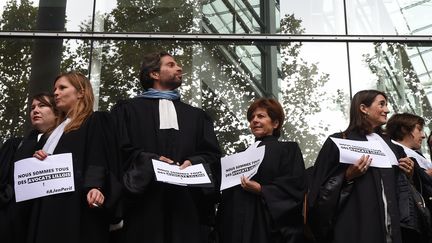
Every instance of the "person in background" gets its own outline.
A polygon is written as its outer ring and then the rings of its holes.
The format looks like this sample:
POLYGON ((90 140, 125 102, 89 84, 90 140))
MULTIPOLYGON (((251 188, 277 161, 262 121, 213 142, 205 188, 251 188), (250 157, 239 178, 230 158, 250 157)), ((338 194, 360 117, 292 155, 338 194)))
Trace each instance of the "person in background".
MULTIPOLYGON (((431 161, 430 159, 431 162, 432 160, 432 133, 428 136, 427 141, 427 145, 429 150, 430 156, 431 161)), ((432 176, 432 171, 428 171, 427 173, 432 176)))
POLYGON ((218 228, 221 243, 253 243, 304 242, 302 209, 305 190, 305 167, 301 151, 297 143, 278 141, 284 120, 284 113, 281 105, 276 100, 268 98, 261 98, 252 103, 247 112, 247 117, 252 134, 255 136, 255 140, 260 142, 258 146, 265 146, 265 155, 256 175, 251 178, 242 177, 240 185, 224 190, 218 210, 218 228))
POLYGON ((152 159, 160 160, 169 164, 178 165, 183 169, 191 165, 200 164, 211 167, 210 176, 220 167, 220 150, 213 127, 213 123, 209 116, 202 110, 181 102, 179 93, 177 89, 182 83, 182 69, 172 56, 166 52, 157 52, 144 55, 140 73, 140 82, 144 89, 143 93, 134 98, 120 101, 115 105, 111 112, 119 132, 124 172, 123 183, 126 191, 124 199, 124 226, 122 243, 141 242, 164 243, 178 243, 182 242, 195 243, 208 242, 211 229, 214 223, 215 200, 218 192, 214 189, 206 189, 198 187, 187 187, 169 184, 156 181, 152 165, 152 159))
MULTIPOLYGON (((424 118, 413 114, 403 113, 401 114, 394 114, 388 121, 386 127, 386 132, 390 137, 394 143, 402 147, 407 155, 415 162, 415 170, 411 179, 412 184, 413 184, 419 193, 420 191, 426 204, 428 211, 428 215, 432 209, 432 179, 429 174, 432 169, 432 163, 428 160, 420 153, 422 142, 426 137, 423 130, 425 123, 424 118)), ((421 212, 418 212, 418 223, 415 228, 415 230, 406 230, 405 236, 413 242, 431 242, 432 231, 430 219, 421 215, 421 212)))
POLYGON ((59 118, 59 111, 56 109, 53 95, 46 93, 40 93, 35 95, 30 99, 32 102, 30 108, 30 121, 33 128, 25 138, 12 138, 7 141, 0 151, 0 160, 1 164, 0 175, 1 179, 0 188, 0 234, 5 242, 25 242, 25 238, 27 227, 27 221, 29 216, 30 202, 24 202, 16 203, 14 197, 13 162, 19 160, 31 157, 38 147, 41 147, 49 134, 57 125, 59 118))
POLYGON ((406 175, 412 175, 414 167, 414 162, 406 156, 402 148, 392 143, 383 133, 382 127, 387 121, 389 110, 387 106, 387 96, 383 92, 375 90, 362 90, 355 94, 351 103, 349 125, 343 132, 333 134, 326 140, 319 153, 314 166, 314 172, 309 193, 309 213, 308 220, 317 242, 349 243, 398 243, 402 242, 401 227, 398 202, 400 181, 406 186, 409 182, 406 175), (369 154, 364 154, 351 164, 340 163, 340 151, 332 138, 362 141, 372 141, 380 143, 391 168, 380 168, 371 166, 372 160, 369 154))
POLYGON ((109 113, 93 111, 94 96, 89 79, 79 72, 72 71, 59 75, 54 81, 54 93, 56 106, 60 111, 61 122, 51 134, 41 150, 36 151, 34 155, 37 159, 43 160, 52 154, 72 153, 72 159, 75 191, 33 199, 33 205, 29 221, 28 242, 37 243, 41 242, 86 243, 108 242, 108 234, 110 219, 110 210, 119 196, 119 192, 114 190, 118 179, 117 157, 112 122, 109 113))

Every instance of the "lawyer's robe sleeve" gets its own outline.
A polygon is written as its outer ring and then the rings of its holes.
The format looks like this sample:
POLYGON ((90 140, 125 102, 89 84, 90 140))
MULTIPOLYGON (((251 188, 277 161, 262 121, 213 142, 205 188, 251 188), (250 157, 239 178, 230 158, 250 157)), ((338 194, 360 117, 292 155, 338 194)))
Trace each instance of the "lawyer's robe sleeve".
POLYGON ((212 120, 207 114, 203 112, 203 116, 201 118, 200 126, 198 129, 197 136, 198 136, 196 145, 197 147, 196 151, 194 154, 187 157, 193 164, 206 163, 218 163, 221 156, 221 153, 214 129, 212 120))
POLYGON ((305 170, 303 157, 300 149, 297 143, 289 142, 291 143, 284 143, 282 161, 283 159, 280 169, 280 175, 272 180, 270 184, 262 185, 262 195, 272 218, 277 225, 287 225, 287 220, 289 222, 290 218, 297 217, 301 214, 305 189, 305 170))
POLYGON ((87 137, 87 141, 89 149, 86 158, 88 164, 87 166, 85 182, 87 188, 98 188, 102 189, 105 198, 104 207, 112 212, 117 210, 116 208, 120 199, 122 190, 121 177, 121 171, 118 141, 117 136, 112 118, 110 114, 106 112, 95 112, 91 118, 88 125, 89 125, 87 137))
POLYGON ((13 197, 13 181, 11 180, 13 177, 13 163, 14 163, 13 159, 18 146, 22 139, 20 138, 11 138, 6 141, 3 145, 0 150, 0 208, 8 204, 13 197))
POLYGON ((147 152, 142 149, 133 146, 129 137, 129 130, 126 123, 130 120, 128 106, 121 101, 115 105, 111 112, 113 119, 116 132, 117 132, 118 142, 120 149, 120 153, 121 167, 123 172, 122 177, 123 185, 127 192, 135 194, 139 194, 144 192, 151 181, 153 180, 154 176, 153 167, 151 161, 153 159, 159 159, 159 155, 147 152))
POLYGON ((197 146, 196 151, 193 155, 189 155, 186 159, 190 160, 192 164, 197 164, 202 163, 208 172, 210 178, 214 184, 215 188, 219 188, 220 184, 220 172, 221 168, 220 161, 221 153, 214 129, 212 120, 205 112, 201 111, 203 115, 200 122, 201 126, 198 128, 197 135, 198 136, 196 146, 197 146))
POLYGON ((348 165, 339 163, 340 158, 338 148, 329 137, 325 142, 319 153, 315 163, 315 167, 308 198, 309 207, 308 222, 317 239, 322 239, 327 237, 332 226, 334 216, 340 205, 340 199, 342 198, 347 199, 352 185, 345 183, 344 176, 348 165))

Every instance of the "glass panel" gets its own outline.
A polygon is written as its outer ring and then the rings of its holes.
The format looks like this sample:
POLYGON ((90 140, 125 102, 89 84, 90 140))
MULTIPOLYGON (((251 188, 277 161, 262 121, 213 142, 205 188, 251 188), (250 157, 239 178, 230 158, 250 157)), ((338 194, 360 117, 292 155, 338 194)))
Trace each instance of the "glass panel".
POLYGON ((93 0, 67 0, 66 9, 66 23, 65 27, 66 31, 84 32, 91 31, 93 12, 93 0))
MULTIPOLYGON (((343 1, 331 0, 314 1, 312 0, 287 0, 285 1, 280 1, 280 11, 281 21, 289 16, 300 21, 298 29, 299 28, 304 30, 300 33, 307 34, 328 34, 341 35, 345 34, 345 26, 343 5, 343 1)), ((286 32, 280 31, 282 34, 286 32)), ((287 32, 292 33, 295 34, 295 32, 287 32)))
POLYGON ((26 114, 28 87, 28 83, 30 76, 31 65, 29 61, 31 58, 31 54, 33 42, 30 40, 0 39, 0 76, 2 77, 0 80, 0 101, 2 105, 0 107, 0 115, 1 119, 0 126, 0 136, 3 141, 11 137, 19 137, 23 135, 23 126, 26 119, 26 114))
POLYGON ((419 17, 422 16, 429 16, 432 10, 432 4, 430 1, 418 0, 416 1, 402 1, 401 6, 401 11, 403 15, 406 20, 406 24, 412 34, 417 35, 428 35, 432 34, 432 20, 429 18, 419 17))
MULTIPOLYGON (((184 83, 181 87, 182 100, 195 106, 201 107, 213 117, 218 138, 224 151, 229 154, 243 149, 254 140, 249 131, 246 116, 246 109, 252 101, 260 96, 263 88, 258 84, 267 82, 262 77, 261 59, 264 58, 264 46, 238 45, 229 44, 223 45, 206 42, 189 43, 185 42, 113 41, 95 42, 95 46, 102 48, 103 52, 98 58, 93 57, 92 62, 100 62, 100 93, 99 106, 101 110, 109 110, 118 99, 133 97, 142 91, 138 79, 141 54, 156 50, 164 49, 172 53, 181 64, 185 73, 184 83)), ((308 165, 312 164, 318 151, 324 140, 330 133, 335 132, 346 126, 346 110, 349 99, 349 89, 347 69, 340 68, 347 65, 345 44, 337 43, 313 43, 307 44, 290 43, 277 46, 280 51, 277 69, 280 75, 279 82, 280 93, 275 94, 284 106, 287 117, 284 127, 284 139, 298 141, 303 150, 308 165), (319 51, 324 55, 312 55, 319 51)))
POLYGON ((36 21, 38 12, 38 8, 30 1, 25 0, 18 4, 17 1, 13 1, 7 0, 9 1, 0 1, 0 31, 19 31, 32 30, 36 29, 36 21))
POLYGON ((50 0, 40 0, 36 1, 26 0, 17 1, 7 0, 5 1, 0 1, 0 25, 2 31, 17 31, 40 30, 69 31, 90 31, 91 27, 93 11, 93 1, 85 0, 58 0, 54 1, 50 0))
POLYGON ((333 133, 338 132, 347 127, 348 123, 349 95, 349 89, 346 48, 345 43, 290 43, 292 44, 281 45, 281 50, 282 72, 284 76, 281 86, 283 91, 282 100, 287 116, 287 123, 284 127, 284 131, 288 140, 298 141, 302 149, 306 165, 309 166, 314 163, 318 152, 327 136, 333 133))
POLYGON ((236 0, 225 1, 220 0, 208 1, 208 3, 203 5, 202 11, 203 13, 203 32, 216 33, 233 34, 237 33, 241 34, 248 33, 261 33, 263 25, 260 15, 260 0, 254 0, 252 1, 236 0))
MULTIPOLYGON (((226 34, 262 33, 263 22, 261 18, 261 5, 270 2, 257 0, 250 1, 240 0, 191 0, 183 1, 171 0, 149 1, 142 0, 138 1, 97 0, 96 7, 96 18, 101 18, 104 20, 103 29, 96 29, 96 31, 117 32, 155 32, 186 33, 222 33, 226 34)), ((278 9, 274 7, 269 11, 273 13, 278 9)))
MULTIPOLYGON (((40 30, 86 32, 92 31, 99 32, 158 32, 181 33, 228 33, 232 34, 239 33, 261 33, 264 29, 265 22, 261 18, 262 4, 269 5, 267 14, 272 16, 279 15, 279 6, 272 2, 256 0, 251 1, 239 0, 204 0, 189 0, 185 1, 169 0, 149 1, 145 0, 137 1, 103 0, 96 0, 95 15, 93 16, 93 1, 87 0, 56 0, 44 0, 32 1, 28 0, 18 1, 8 0, 0 3, 0 13, 5 13, 0 20, 1 31, 30 30, 40 30), (15 16, 14 21, 8 16, 15 16), (23 18, 15 18, 19 15, 23 18)), ((267 25, 272 25, 269 29, 275 29, 273 21, 267 25)))
MULTIPOLYGON (((430 76, 431 75, 432 61, 429 54, 432 50, 432 45, 428 46, 421 44, 410 43, 409 45, 398 43, 350 43, 350 51, 353 82, 353 93, 363 89, 376 89, 384 91, 389 95, 389 107, 391 110, 391 114, 395 113, 406 112, 421 116, 426 119, 426 130, 428 133, 431 128, 432 111, 431 102, 432 84, 430 76), (418 61, 421 56, 422 60, 418 61)), ((425 142, 423 151, 427 151, 425 142)))
POLYGON ((346 1, 347 6, 348 26, 348 33, 354 35, 427 35, 432 33, 432 20, 429 18, 419 17, 422 16, 428 16, 432 9, 432 5, 429 1, 417 0, 409 0, 405 1, 391 0, 386 1, 378 0, 358 0, 354 1, 346 1))
MULTIPOLYGON (((57 64, 57 68, 64 70, 77 69, 86 74, 91 73, 91 80, 94 86, 99 110, 109 110, 120 99, 136 96, 142 90, 138 81, 138 74, 142 55, 152 51, 164 49, 172 53, 182 66, 185 73, 184 82, 181 88, 182 100, 195 106, 201 107, 211 115, 215 122, 215 127, 222 149, 229 154, 243 149, 254 140, 249 131, 246 116, 246 109, 252 101, 261 96, 268 80, 264 80, 262 63, 266 61, 265 51, 271 49, 265 46, 255 45, 223 44, 204 42, 153 41, 116 40, 95 41, 65 40, 63 44, 63 52, 61 64, 57 64), (92 50, 90 57, 90 46, 92 50)), ((337 131, 346 126, 346 110, 349 98, 349 93, 346 66, 346 46, 341 43, 282 43, 272 48, 278 50, 276 66, 269 68, 276 69, 279 76, 275 95, 283 105, 287 116, 283 131, 283 139, 298 141, 303 151, 307 165, 311 165, 323 141, 329 134, 337 131)), ((3 133, 2 139, 18 134, 22 134, 22 127, 15 124, 23 124, 27 117, 24 97, 28 96, 27 84, 32 84, 31 77, 35 72, 31 72, 31 66, 11 68, 11 65, 26 64, 30 62, 20 61, 14 57, 10 63, 2 64, 6 78, 1 85, 5 104, 21 104, 19 110, 14 113, 7 110, 1 110, 2 114, 11 113, 11 119, 3 115, 0 121, 3 133), (12 85, 18 79, 23 87, 16 91, 9 89, 20 86, 12 85), (12 96, 22 100, 18 101, 6 98, 12 96), (24 77, 16 76, 23 73, 21 70, 26 70, 24 77), (21 71, 9 74, 13 70, 21 71)), ((14 50, 14 53, 28 53, 24 58, 32 58, 34 41, 29 41, 25 52, 14 50)), ((51 89, 53 77, 46 77, 41 83, 51 89)), ((12 40, 3 40, 4 48, 12 43, 20 43, 12 40)), ((1 51, 4 63, 12 55, 1 51)))
POLYGON ((256 50, 257 46, 218 45, 206 43, 164 42, 136 41, 106 41, 102 42, 95 42, 95 46, 102 47, 102 55, 93 58, 92 62, 100 62, 100 88, 99 109, 108 111, 119 99, 133 97, 142 92, 138 79, 142 54, 163 49, 169 51, 183 67, 184 76, 183 83, 180 89, 182 96, 182 100, 192 105, 205 109, 214 119, 218 137, 224 150, 229 153, 243 149, 250 140, 245 140, 249 135, 245 112, 251 101, 258 97, 255 85, 256 81, 255 73, 259 73, 260 66, 254 66, 248 54, 242 53, 249 49, 256 50))
POLYGON ((174 0, 146 1, 148 0, 134 1, 106 0, 96 0, 96 15, 103 20, 103 24, 99 24, 104 27, 94 31, 117 32, 179 32, 188 33, 199 32, 201 28, 202 6, 207 1, 193 0, 182 1, 174 0))
POLYGON ((0 108, 0 136, 3 141, 11 137, 18 137, 24 135, 24 130, 29 127, 26 123, 28 120, 27 97, 31 94, 35 94, 43 91, 52 92, 52 83, 61 70, 78 70, 87 75, 88 63, 84 59, 88 59, 89 41, 77 40, 47 40, 39 39, 35 40, 27 39, 0 39, 0 81, 0 101, 2 105, 0 108), (54 50, 57 41, 60 45, 58 52, 54 50), (51 52, 45 52, 46 48, 50 48, 51 52))

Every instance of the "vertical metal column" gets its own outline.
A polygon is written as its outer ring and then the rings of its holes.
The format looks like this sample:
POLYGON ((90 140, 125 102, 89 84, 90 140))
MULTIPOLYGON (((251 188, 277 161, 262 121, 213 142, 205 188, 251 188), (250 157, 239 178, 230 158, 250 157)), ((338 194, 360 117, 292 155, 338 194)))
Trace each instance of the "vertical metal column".
MULTIPOLYGON (((89 72, 89 79, 92 86, 95 99, 94 100, 93 108, 95 111, 99 110, 100 88, 101 84, 102 62, 103 41, 99 41, 97 40, 91 39, 90 44, 89 72)), ((93 3, 92 29, 92 32, 104 32, 104 20, 102 14, 96 10, 96 0, 94 0, 93 3)))
MULTIPOLYGON (((352 84, 351 71, 350 56, 350 52, 349 43, 347 40, 346 45, 347 57, 348 73, 350 97, 350 100, 352 100, 353 95, 352 84)), ((343 0, 344 17, 345 29, 345 35, 349 35, 348 27, 347 10, 346 0, 343 0)))
MULTIPOLYGON (((266 45, 263 47, 262 64, 262 78, 261 82, 265 91, 265 96, 269 97, 274 96, 272 97, 278 98, 280 91, 278 83, 277 62, 277 47, 275 46, 266 45)), ((276 34, 276 6, 274 0, 261 0, 261 14, 264 25, 262 32, 268 34, 276 34)))

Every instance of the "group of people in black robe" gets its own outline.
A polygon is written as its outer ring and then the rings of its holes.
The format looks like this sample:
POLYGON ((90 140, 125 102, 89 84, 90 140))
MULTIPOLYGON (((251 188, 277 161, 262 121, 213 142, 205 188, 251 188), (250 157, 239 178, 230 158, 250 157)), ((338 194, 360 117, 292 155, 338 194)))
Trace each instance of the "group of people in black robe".
POLYGON ((247 110, 249 126, 258 146, 265 146, 265 154, 256 174, 250 178, 242 176, 238 185, 219 192, 221 180, 220 149, 211 118, 202 110, 183 103, 177 90, 182 82, 182 69, 171 55, 164 51, 144 55, 139 78, 145 91, 134 98, 118 101, 110 112, 93 112, 94 98, 90 81, 83 75, 74 71, 61 74, 54 81, 53 94, 43 93, 32 97, 30 116, 33 129, 25 138, 8 140, 0 150, 0 235, 2 242, 20 243, 62 242, 189 243, 213 242, 234 243, 370 242, 374 243, 431 242, 430 208, 432 193, 432 169, 427 169, 429 161, 418 153, 424 138, 424 118, 410 114, 397 114, 388 121, 387 130, 381 128, 387 121, 387 96, 382 92, 374 90, 359 91, 353 98, 350 111, 350 123, 345 131, 331 135, 324 144, 313 166, 306 171, 301 150, 296 142, 279 141, 285 116, 281 105, 273 98, 261 98, 254 101, 247 110), (71 153, 72 159, 75 191, 15 202, 13 173, 15 161, 35 156, 42 163, 49 155, 71 153), (192 165, 203 164, 211 180, 212 187, 174 185, 156 181, 152 162, 153 158, 184 169, 192 165), (371 166, 372 158, 366 153, 351 164, 340 163, 340 152, 332 138, 380 142, 392 167, 382 168, 371 166))

